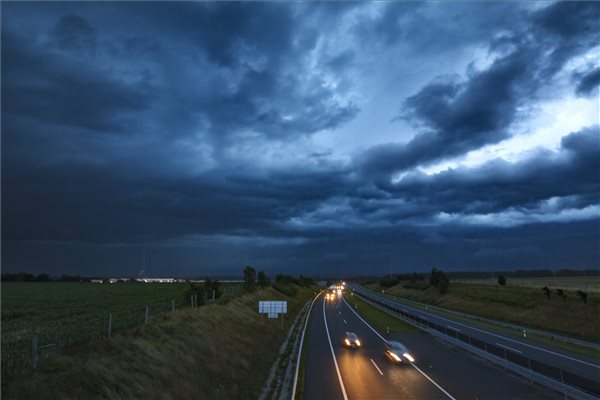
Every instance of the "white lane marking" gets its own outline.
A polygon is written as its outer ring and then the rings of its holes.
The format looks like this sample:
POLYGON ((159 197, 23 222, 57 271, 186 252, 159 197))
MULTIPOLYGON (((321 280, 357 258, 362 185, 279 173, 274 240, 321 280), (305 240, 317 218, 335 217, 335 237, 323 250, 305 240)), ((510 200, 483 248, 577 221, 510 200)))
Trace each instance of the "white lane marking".
POLYGON ((370 360, 373 364, 377 370, 380 374, 381 375, 383 376, 383 373, 372 358, 370 358, 370 360))
POLYGON ((521 354, 522 352, 518 350, 512 348, 501 344, 500 343, 496 343, 496 345, 497 345, 504 348, 517 353, 521 354))
POLYGON ((457 332, 462 332, 458 329, 448 325, 447 327, 457 332))
POLYGON ((343 320, 346 325, 347 323, 345 319, 344 318, 343 320))
MULTIPOLYGON (((432 317, 449 322, 477 331, 493 336, 497 337, 504 340, 516 343, 520 345, 529 347, 561 357, 597 368, 600 368, 600 365, 590 363, 558 353, 549 350, 525 343, 487 331, 455 321, 433 314, 427 314, 432 317)), ((389 305, 400 306, 400 308, 410 309, 411 311, 415 311, 415 309, 397 302, 385 301, 389 305)))
MULTIPOLYGON (((453 400, 457 400, 426 374, 413 363, 409 363, 412 366, 424 376, 450 399, 453 400)), ((378 336, 382 341, 387 342, 374 328, 370 325, 349 305, 345 299, 343 300, 353 313, 378 336)))
POLYGON ((339 381, 341 387, 344 400, 348 400, 348 398, 346 392, 341 375, 337 362, 331 340, 330 336, 326 319, 325 307, 325 303, 323 303, 323 314, 324 322, 327 334, 327 336, 331 352, 334 362, 339 381))

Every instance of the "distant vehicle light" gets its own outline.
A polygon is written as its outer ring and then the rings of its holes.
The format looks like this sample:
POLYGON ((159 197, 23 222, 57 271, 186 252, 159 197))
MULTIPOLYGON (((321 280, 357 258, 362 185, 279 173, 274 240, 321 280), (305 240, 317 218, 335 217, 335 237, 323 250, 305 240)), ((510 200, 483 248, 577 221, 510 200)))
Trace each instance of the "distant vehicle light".
POLYGON ((408 353, 404 353, 403 356, 411 362, 414 362, 414 358, 408 353))
POLYGON ((361 342, 357 339, 355 342, 355 343, 357 346, 361 346, 361 342))

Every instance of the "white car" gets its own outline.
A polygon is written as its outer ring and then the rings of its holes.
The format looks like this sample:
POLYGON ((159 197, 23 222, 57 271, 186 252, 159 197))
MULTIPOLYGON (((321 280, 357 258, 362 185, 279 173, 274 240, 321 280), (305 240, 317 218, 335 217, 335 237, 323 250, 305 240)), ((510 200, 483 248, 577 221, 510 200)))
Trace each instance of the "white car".
POLYGON ((344 340, 344 344, 346 347, 353 348, 358 348, 362 345, 356 334, 352 332, 346 332, 345 335, 344 340))
POLYGON ((387 341, 384 346, 384 353, 388 359, 397 364, 404 363, 413 363, 414 359, 405 346, 401 342, 397 341, 387 341))

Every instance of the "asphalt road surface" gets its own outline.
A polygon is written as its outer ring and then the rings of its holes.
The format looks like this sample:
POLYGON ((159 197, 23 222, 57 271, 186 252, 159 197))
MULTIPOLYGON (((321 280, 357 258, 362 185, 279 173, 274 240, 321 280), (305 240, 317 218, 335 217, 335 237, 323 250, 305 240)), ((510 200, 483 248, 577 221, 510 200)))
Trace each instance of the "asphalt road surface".
POLYGON ((334 300, 325 301, 323 293, 314 304, 309 323, 304 381, 304 399, 344 399, 373 399, 377 400, 394 399, 545 399, 561 398, 553 392, 532 384, 484 361, 475 358, 424 333, 396 334, 389 339, 398 339, 405 344, 415 359, 415 364, 393 365, 383 354, 384 337, 381 332, 377 332, 358 315, 340 295, 334 300), (345 348, 342 343, 346 330, 357 334, 362 344, 360 349, 345 348))
MULTIPOLYGON (((449 328, 455 331, 497 346, 522 357, 527 357, 553 367, 559 368, 594 382, 600 382, 600 360, 571 353, 561 349, 551 348, 519 338, 486 330, 466 322, 453 320, 452 317, 440 316, 407 305, 369 291, 357 285, 351 285, 354 290, 369 297, 375 297, 379 300, 393 306, 426 318, 430 322, 449 328)), ((559 380, 561 371, 555 371, 559 380)))

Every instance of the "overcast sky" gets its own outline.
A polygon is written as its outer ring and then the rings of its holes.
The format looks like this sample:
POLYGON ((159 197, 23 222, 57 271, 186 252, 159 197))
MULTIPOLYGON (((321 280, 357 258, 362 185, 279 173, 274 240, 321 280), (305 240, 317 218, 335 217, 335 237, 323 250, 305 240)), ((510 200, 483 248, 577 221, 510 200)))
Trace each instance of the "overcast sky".
POLYGON ((144 247, 148 275, 236 275, 248 264, 272 273, 353 274, 424 271, 436 267, 448 270, 472 270, 600 267, 600 138, 599 115, 600 50, 600 3, 499 2, 473 3, 358 2, 346 3, 240 3, 47 2, 2 4, 2 272, 21 271, 94 275, 135 275, 141 267, 144 247))

